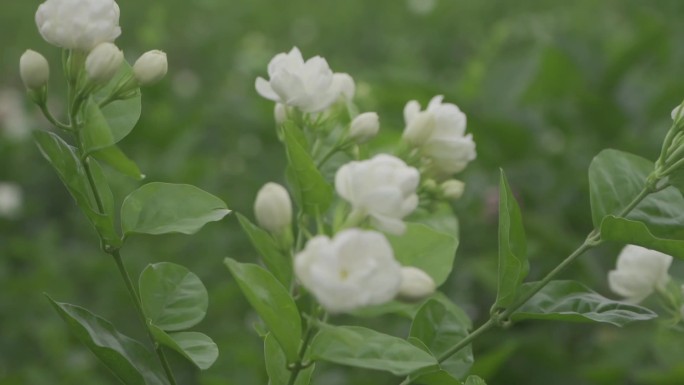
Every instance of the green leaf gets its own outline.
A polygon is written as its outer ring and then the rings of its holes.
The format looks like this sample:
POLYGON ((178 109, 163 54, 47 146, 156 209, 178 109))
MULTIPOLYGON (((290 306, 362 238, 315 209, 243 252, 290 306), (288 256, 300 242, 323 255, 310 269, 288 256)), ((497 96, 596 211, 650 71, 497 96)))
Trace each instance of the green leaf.
POLYGON ((677 168, 670 176, 669 174, 668 180, 670 184, 679 190, 680 194, 684 195, 684 168, 677 168))
POLYGON ((452 270, 455 254, 459 244, 458 237, 452 234, 443 233, 433 229, 424 224, 406 222, 406 230, 404 234, 400 236, 388 234, 386 236, 392 246, 395 253, 395 257, 403 266, 414 266, 424 271, 431 276, 438 286, 445 282, 452 270))
POLYGON ((124 201, 121 210, 121 218, 123 231, 125 236, 135 233, 148 234, 156 234, 175 233, 192 234, 196 232, 207 223, 220 220, 230 212, 222 200, 192 185, 153 182, 144 185, 130 194, 124 201))
MULTIPOLYGON (((289 380, 291 372, 287 367, 287 361, 285 355, 280 346, 272 334, 269 333, 264 340, 264 352, 266 369, 269 379, 269 385, 289 385, 289 380)), ((316 365, 312 365, 301 371, 300 371, 294 384, 297 385, 308 385, 316 365)))
POLYGON ((117 145, 113 145, 108 147, 98 150, 93 153, 93 156, 107 164, 120 173, 137 180, 141 180, 145 177, 141 172, 136 163, 126 156, 117 145))
MULTIPOLYGON (((121 240, 114 227, 113 215, 104 215, 98 211, 97 205, 93 194, 88 182, 88 178, 84 167, 76 153, 76 149, 70 146, 57 135, 53 133, 42 131, 34 131, 34 137, 41 153, 56 170, 60 179, 67 188, 79 207, 84 213, 99 234, 110 246, 117 247, 121 245, 121 240)), ((105 201, 105 210, 109 210, 111 193, 104 177, 96 162, 88 161, 92 168, 96 185, 102 190, 105 201)))
POLYGON ((518 290, 529 270, 529 263, 527 259, 526 240, 520 210, 506 179, 504 172, 501 169, 500 182, 498 240, 499 244, 498 261, 498 287, 496 301, 493 308, 504 308, 511 304, 516 297, 518 290))
POLYGON ((331 185, 326 181, 317 168, 312 158, 305 148, 301 146, 295 130, 290 127, 285 127, 284 136, 288 161, 287 176, 288 180, 292 186, 296 202, 307 214, 315 216, 324 213, 330 205, 333 199, 333 190, 331 185))
POLYGON ((83 150, 86 154, 90 154, 97 150, 110 146, 116 143, 113 136, 110 128, 104 116, 100 110, 96 102, 91 98, 89 98, 84 107, 84 126, 80 134, 83 146, 83 150))
MULTIPOLYGON (((648 177, 654 168, 654 164, 648 160, 635 155, 615 150, 604 150, 592 160, 589 170, 590 194, 592 210, 592 218, 597 229, 606 215, 616 215, 634 199, 642 190, 648 177)), ((645 223, 652 234, 658 238, 684 240, 684 197, 674 188, 670 187, 648 196, 627 215, 625 218, 645 223)))
MULTIPOLYGON (((431 299, 422 306, 414 318, 409 335, 422 341, 432 355, 438 358, 467 336, 470 322, 462 322, 466 314, 455 305, 448 308, 440 301, 431 299)), ((468 346, 441 363, 440 367, 456 378, 462 378, 468 373, 474 361, 471 347, 468 346)))
POLYGON ((446 203, 438 203, 437 206, 429 211, 418 209, 415 214, 411 215, 410 220, 411 222, 422 223, 439 232, 451 235, 457 238, 459 237, 459 224, 458 219, 454 213, 450 204, 446 203))
POLYGON ((141 300, 144 313, 151 322, 163 330, 172 331, 187 329, 197 324, 205 317, 208 305, 208 295, 205 287, 199 278, 183 266, 167 262, 163 262, 147 266, 140 275, 139 286, 141 300))
MULTIPOLYGON (((554 320, 572 322, 596 322, 613 324, 620 327, 632 322, 648 320, 658 316, 649 309, 635 305, 606 298, 593 291, 582 284, 574 281, 552 281, 536 294, 510 317, 514 321, 529 319, 554 320)), ((524 284, 521 293, 530 290, 536 283, 524 284)))
POLYGON ((155 325, 149 325, 153 335, 156 341, 165 346, 176 351, 187 359, 200 369, 205 370, 211 367, 218 357, 219 351, 217 346, 210 337, 198 332, 187 332, 167 333, 155 325))
POLYGON ((463 385, 463 383, 455 378, 450 374, 443 370, 439 370, 429 373, 423 374, 417 377, 412 383, 419 385, 463 385))
POLYGON ((659 238, 652 234, 647 225, 641 222, 626 219, 608 215, 604 219, 601 225, 601 239, 628 244, 633 244, 659 251, 677 258, 684 259, 684 241, 659 238))
POLYGON ((256 226, 241 214, 237 213, 238 220, 242 228, 248 236, 253 246, 260 254, 265 265, 273 274, 284 287, 290 287, 292 280, 292 261, 290 257, 281 253, 271 235, 262 229, 256 226))
POLYGON ((312 359, 331 362, 343 365, 386 371, 396 375, 402 376, 421 369, 437 365, 436 359, 430 354, 402 339, 362 327, 352 326, 342 326, 320 325, 320 331, 311 343, 310 350, 312 359))
POLYGON ((486 383, 482 378, 472 375, 474 376, 468 376, 464 385, 486 385, 486 383))
POLYGON ((66 323, 71 332, 95 354, 125 385, 168 385, 168 381, 159 371, 155 363, 155 358, 142 344, 120 333, 107 321, 83 308, 69 304, 56 302, 48 296, 49 300, 66 323))
MULTIPOLYGON (((109 127, 114 143, 117 143, 128 135, 133 129, 137 123, 141 115, 141 94, 136 90, 135 95, 127 99, 114 101, 101 108, 101 111, 109 127)), ((96 101, 100 102, 109 95, 118 82, 133 75, 131 66, 125 60, 118 73, 109 84, 96 94, 96 101)))
POLYGON ((297 306, 287 290, 271 273, 257 265, 240 263, 227 257, 224 261, 246 298, 262 319, 280 345, 284 352, 288 362, 295 362, 298 357, 298 352, 301 336, 301 320, 297 306))

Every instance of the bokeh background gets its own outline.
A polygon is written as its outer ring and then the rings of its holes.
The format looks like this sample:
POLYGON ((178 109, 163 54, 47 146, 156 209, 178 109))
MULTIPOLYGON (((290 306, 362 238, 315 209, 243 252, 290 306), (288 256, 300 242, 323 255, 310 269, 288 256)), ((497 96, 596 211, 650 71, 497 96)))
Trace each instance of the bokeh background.
MULTIPOLYGON (((117 42, 130 61, 149 48, 167 51, 171 68, 165 81, 144 91, 142 120, 121 146, 139 165, 150 181, 192 183, 223 198, 232 209, 250 215, 254 194, 265 181, 283 181, 284 154, 275 137, 271 103, 254 92, 254 78, 264 75, 269 58, 296 45, 308 56, 323 55, 336 72, 349 72, 358 82, 357 102, 361 110, 380 112, 383 133, 374 144, 379 148, 397 139, 403 127, 402 108, 412 98, 424 104, 434 95, 442 94, 468 114, 468 128, 477 141, 478 159, 460 176, 467 184, 467 194, 453 206, 461 220, 461 240, 453 275, 443 289, 480 324, 496 294, 496 206, 498 167, 504 167, 521 205, 530 246, 531 278, 539 278, 579 244, 591 228, 586 171, 593 156, 608 146, 654 159, 670 122, 670 110, 684 99, 684 3, 680 0, 577 0, 569 2, 540 0, 379 0, 369 1, 243 0, 145 1, 119 0, 123 33, 117 42)), ((109 319, 126 334, 144 338, 113 262, 100 252, 96 236, 30 138, 30 131, 48 126, 25 96, 18 74, 18 58, 27 47, 41 52, 52 62, 51 101, 56 112, 63 97, 57 49, 42 41, 32 20, 38 0, 0 2, 0 202, 0 321, 0 384, 116 384, 115 378, 68 332, 43 295, 81 305, 109 319)), ((484 336, 475 343, 475 371, 494 385, 541 385, 684 384, 684 337, 653 322, 620 329, 595 325, 528 322, 484 336)), ((201 277, 210 292, 209 314, 197 329, 213 337, 222 351, 215 366, 201 374, 175 355, 171 358, 183 385, 266 384, 260 340, 251 328, 257 320, 221 262, 224 257, 252 260, 255 255, 232 216, 191 236, 137 237, 124 250, 124 259, 135 276, 149 263, 171 261, 184 265, 201 277)), ((578 279, 607 296, 606 272, 612 267, 620 245, 606 245, 582 257, 563 277, 578 279)), ((320 365, 314 384, 397 384, 396 378, 380 373, 320 365)), ((119 202, 138 183, 111 173, 113 189, 119 202)), ((366 321, 399 332, 406 329, 406 321, 390 317, 366 321)), ((672 274, 684 278, 684 271, 675 263, 672 274)))

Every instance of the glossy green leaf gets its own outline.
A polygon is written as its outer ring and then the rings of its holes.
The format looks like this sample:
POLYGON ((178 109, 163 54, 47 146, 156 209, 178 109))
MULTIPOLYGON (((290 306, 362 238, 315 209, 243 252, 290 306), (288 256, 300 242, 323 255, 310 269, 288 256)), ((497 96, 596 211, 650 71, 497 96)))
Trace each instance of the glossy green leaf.
POLYGON ((457 236, 441 232, 433 229, 424 224, 406 222, 406 230, 404 234, 398 236, 389 234, 385 234, 395 253, 395 257, 403 266, 414 266, 421 269, 431 276, 438 286, 445 282, 452 270, 456 251, 459 244, 459 240, 457 236))
POLYGON ((230 212, 222 200, 211 194, 191 185, 153 182, 142 186, 126 197, 121 208, 121 218, 123 231, 125 236, 135 233, 150 234, 180 233, 187 234, 192 234, 196 232, 207 223, 220 220, 230 212))
POLYGON ((333 197, 333 190, 331 185, 324 179, 310 155, 304 147, 302 147, 294 131, 286 127, 284 134, 288 164, 287 172, 288 181, 293 189, 295 202, 309 215, 317 215, 325 212, 331 204, 333 197))
MULTIPOLYGON (((269 333, 264 340, 264 353, 266 370, 269 378, 269 385, 289 385, 289 380, 292 372, 287 367, 287 361, 284 353, 273 335, 269 333)), ((305 369, 300 371, 293 385, 309 385, 311 377, 315 369, 315 365, 311 365, 305 369)))
MULTIPOLYGON (((604 150, 594 158, 589 169, 590 194, 592 210, 592 218, 595 226, 599 227, 604 217, 608 215, 616 215, 636 197, 645 185, 646 180, 654 168, 654 164, 648 160, 635 155, 615 150, 604 150)), ((684 240, 684 199, 677 189, 671 187, 648 196, 627 215, 627 219, 645 223, 652 234, 660 238, 684 240)))
POLYGON ((117 171, 136 180, 140 180, 144 179, 144 175, 143 175, 135 162, 128 158, 126 154, 124 154, 118 146, 114 145, 96 151, 92 154, 96 158, 107 164, 117 171))
POLYGON ((199 277, 182 266, 167 262, 163 262, 147 266, 140 275, 139 288, 142 305, 145 315, 153 324, 166 331, 173 331, 187 329, 197 324, 205 317, 208 305, 208 294, 199 277))
MULTIPOLYGON (((470 322, 463 322, 465 313, 455 305, 448 307, 438 300, 431 299, 422 306, 414 318, 409 335, 422 341, 434 357, 438 358, 467 336, 470 322)), ((471 347, 468 346, 441 363, 440 367, 456 378, 462 378, 468 373, 474 361, 471 347)))
MULTIPOLYGON (((657 314, 646 308, 639 306, 606 298, 588 288, 579 282, 571 281, 552 281, 536 294, 510 317, 514 321, 529 319, 551 320, 573 322, 593 322, 608 323, 617 326, 623 326, 631 322, 648 320, 657 317, 657 314)), ((530 290, 536 283, 524 284, 522 290, 530 290)))
POLYGON ((513 302, 524 279, 527 275, 529 270, 529 263, 527 259, 526 239, 520 211, 502 169, 500 177, 498 240, 499 244, 498 261, 498 287, 496 301, 493 308, 505 308, 513 302))
MULTIPOLYGON (((100 108, 110 130, 114 143, 117 143, 128 135, 133 129, 140 118, 142 109, 141 104, 141 95, 137 91, 134 96, 124 100, 118 100, 110 103, 100 108)), ((97 93, 96 99, 99 103, 110 94, 116 84, 121 80, 132 75, 132 68, 127 62, 123 62, 120 70, 110 83, 97 93)))
POLYGON ((487 385, 485 381, 481 378, 477 376, 468 376, 468 377, 465 382, 464 385, 487 385))
POLYGON ((446 371, 442 370, 438 370, 433 372, 423 374, 417 377, 412 383, 419 385, 463 385, 463 383, 454 377, 446 371))
POLYGON ((237 215, 240 225, 247 235, 253 246, 260 254, 265 265, 282 284, 286 287, 290 287, 292 280, 293 269, 292 264, 292 259, 288 256, 284 255, 278 248, 275 242, 269 233, 255 225, 242 215, 237 212, 237 215))
POLYGON ((426 225, 432 229, 442 233, 451 235, 459 239, 459 224, 458 219, 454 213, 450 204, 446 203, 440 203, 434 208, 429 211, 418 209, 415 213, 411 215, 411 222, 421 223, 426 225))
MULTIPOLYGON (((53 133, 42 131, 35 131, 33 135, 42 154, 56 170, 60 179, 64 184, 80 208, 103 239, 110 245, 116 247, 120 246, 121 240, 114 227, 113 214, 105 215, 99 212, 94 196, 88 182, 86 171, 76 153, 76 149, 70 146, 57 135, 53 133)), ((95 162, 90 161, 95 181, 106 200, 104 209, 109 213, 109 208, 113 205, 109 188, 101 171, 95 162)))
POLYGON ((83 146, 83 150, 86 154, 90 154, 97 150, 114 145, 115 141, 109 126, 105 118, 97 104, 91 97, 86 103, 84 107, 84 126, 81 133, 81 138, 83 146))
POLYGON ((50 301, 59 314, 63 318, 71 332, 95 354, 125 385, 168 385, 168 382, 157 366, 155 357, 140 343, 120 333, 107 321, 83 308, 69 304, 57 302, 48 297, 50 301))
POLYGON ((198 332, 184 332, 168 333, 154 325, 150 325, 150 329, 156 341, 165 346, 176 351, 187 359, 200 369, 205 370, 211 367, 218 357, 219 351, 217 346, 210 337, 198 332))
POLYGON ((633 244, 659 251, 677 258, 684 259, 684 240, 676 240, 659 238, 652 234, 646 224, 640 222, 608 215, 604 219, 601 225, 601 237, 605 240, 614 241, 626 244, 633 244))
POLYGON ((436 365, 437 361, 432 355, 402 339, 362 327, 352 326, 341 326, 321 325, 320 331, 311 343, 310 352, 312 358, 344 365, 386 371, 401 376, 425 368, 436 365))
POLYGON ((227 257, 224 261, 248 301, 260 316, 283 350, 288 362, 293 362, 297 360, 301 334, 301 320, 297 306, 286 288, 269 272, 258 265, 241 263, 227 257))

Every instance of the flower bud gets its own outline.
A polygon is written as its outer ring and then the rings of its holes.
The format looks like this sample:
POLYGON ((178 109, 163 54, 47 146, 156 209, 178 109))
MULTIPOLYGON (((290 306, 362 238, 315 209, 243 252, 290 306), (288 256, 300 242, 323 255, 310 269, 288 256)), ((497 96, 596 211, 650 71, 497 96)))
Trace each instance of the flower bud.
POLYGON ((110 81, 118 72, 124 59, 123 52, 115 45, 112 43, 106 42, 98 45, 89 53, 86 59, 85 67, 88 79, 97 84, 104 84, 110 81))
POLYGON ((433 116, 434 115, 426 111, 416 113, 416 115, 406 127, 402 136, 404 140, 413 146, 422 146, 430 136, 435 127, 435 121, 433 116))
POLYGON ((367 112, 359 115, 351 121, 350 132, 350 139, 359 144, 364 143, 376 136, 379 130, 379 118, 377 113, 373 112, 367 112))
POLYGON ((274 234, 279 234, 288 229, 292 220, 292 204, 287 190, 281 185, 274 183, 267 183, 261 188, 257 194, 254 207, 257 223, 263 228, 274 234))
POLYGON ((442 194, 445 198, 453 200, 457 200, 462 196, 464 191, 465 183, 459 180, 454 179, 443 182, 440 187, 442 194))
POLYGON ((673 259, 671 256, 659 252, 634 245, 627 245, 621 252, 617 260, 616 269, 609 272, 608 277, 608 281, 610 289, 617 294, 625 298, 628 302, 635 303, 639 303, 651 294, 656 290, 664 288, 670 279, 668 271, 673 259))
POLYGON ((275 121, 278 126, 282 125, 287 119, 287 106, 281 103, 276 103, 276 104, 274 108, 274 115, 275 121))
POLYGON ((679 105, 678 106, 674 108, 671 112, 671 117, 674 122, 678 121, 678 117, 680 119, 684 119, 684 113, 682 112, 680 112, 683 106, 679 105), (681 117, 680 115, 681 113, 681 117))
POLYGON ((23 82, 28 89, 33 90, 37 90, 46 85, 49 79, 49 65, 44 56, 39 53, 32 50, 28 50, 20 57, 20 75, 23 82))
POLYGON ((406 267, 402 267, 401 270, 402 281, 400 286, 398 295, 403 299, 410 300, 419 300, 432 294, 436 289, 435 283, 431 276, 422 270, 411 266, 406 267))
POLYGON ((168 64, 166 55, 164 52, 157 50, 153 50, 145 53, 136 61, 133 67, 134 75, 140 86, 148 86, 158 82, 165 76, 168 70, 168 64))

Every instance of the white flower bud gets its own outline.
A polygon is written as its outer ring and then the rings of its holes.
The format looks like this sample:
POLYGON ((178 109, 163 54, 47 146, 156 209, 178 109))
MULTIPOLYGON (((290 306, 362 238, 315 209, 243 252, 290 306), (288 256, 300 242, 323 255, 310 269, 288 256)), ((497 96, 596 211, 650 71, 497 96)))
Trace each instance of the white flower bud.
POLYGON ((680 104, 671 111, 671 117, 673 121, 677 121, 678 119, 677 120, 678 116, 680 120, 684 120, 684 112, 680 113, 680 111, 682 107, 680 104))
POLYGON ((408 165, 398 158, 385 154, 379 154, 371 159, 363 161, 352 161, 340 167, 335 176, 335 188, 339 195, 350 203, 354 213, 370 217, 370 223, 378 229, 394 234, 402 234, 405 230, 405 225, 402 219, 415 210, 418 204, 418 198, 416 191, 420 177, 418 170, 408 165))
POLYGON ((441 187, 442 194, 446 199, 456 200, 460 198, 464 193, 465 183, 459 180, 452 179, 447 181, 443 182, 440 187, 441 187))
POLYGON ((391 300, 397 295, 401 282, 401 267, 395 259, 391 245, 381 233, 353 228, 337 233, 333 239, 323 236, 316 236, 308 241, 305 248, 295 256, 294 269, 299 282, 311 292, 322 306, 331 313, 348 312, 365 306, 382 304, 391 300))
POLYGON ((123 52, 115 45, 112 43, 106 42, 98 45, 89 53, 86 59, 85 67, 88 78, 96 84, 104 84, 110 81, 118 72, 124 60, 123 52))
POLYGON ((292 218, 292 206, 289 194, 283 186, 275 183, 267 183, 261 188, 257 194, 254 206, 255 215, 258 224, 263 228, 274 234, 279 234, 288 229, 291 224, 292 218))
POLYGON ((37 90, 46 85, 49 79, 49 65, 44 56, 39 53, 32 50, 28 50, 20 57, 20 75, 23 82, 28 89, 33 90, 37 90))
POLYGON ((351 121, 350 132, 350 139, 359 144, 364 143, 376 136, 379 130, 379 118, 377 113, 373 112, 367 112, 359 115, 351 121))
POLYGON ((0 182, 0 217, 11 218, 15 217, 21 212, 23 203, 23 196, 21 187, 14 183, 0 182))
POLYGON ((275 107, 274 108, 274 117, 275 121, 278 126, 282 125, 287 119, 287 106, 281 103, 276 103, 275 107))
POLYGON ((61 48, 79 50, 87 52, 99 44, 105 42, 112 42, 122 33, 119 24, 120 9, 114 0, 48 0, 39 6, 35 16, 35 20, 40 33, 46 41, 61 48))
POLYGON ((408 300, 420 300, 432 294, 437 289, 434 280, 424 271, 415 267, 408 266, 401 268, 401 273, 402 279, 398 295, 402 298, 408 300))
POLYGON ((634 303, 639 303, 659 288, 664 288, 669 280, 668 270, 672 262, 672 257, 659 252, 634 245, 627 245, 621 252, 617 260, 617 269, 609 272, 608 277, 610 289, 617 294, 624 297, 628 301, 634 303))
POLYGON ((333 73, 333 85, 338 91, 340 95, 346 99, 344 100, 350 101, 354 98, 356 87, 355 83, 353 79, 349 74, 345 73, 333 73))
POLYGON ((405 141, 411 145, 417 147, 423 145, 431 135, 435 127, 435 123, 433 115, 427 112, 420 112, 407 125, 402 136, 405 141))
POLYGON ((156 83, 162 79, 166 75, 168 68, 167 56, 164 52, 157 50, 152 50, 145 53, 134 63, 133 70, 135 78, 141 86, 148 86, 156 83))

